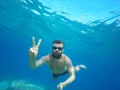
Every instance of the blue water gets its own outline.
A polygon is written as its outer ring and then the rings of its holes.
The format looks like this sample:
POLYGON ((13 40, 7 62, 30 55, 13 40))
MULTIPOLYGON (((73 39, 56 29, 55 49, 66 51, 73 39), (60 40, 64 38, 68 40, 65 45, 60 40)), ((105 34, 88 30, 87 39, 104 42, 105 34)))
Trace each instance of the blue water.
POLYGON ((48 67, 44 65, 39 68, 35 70, 31 70, 28 65, 28 50, 32 45, 31 37, 35 35, 36 42, 41 37, 42 41, 39 51, 38 60, 42 56, 51 53, 51 45, 52 41, 56 39, 62 39, 65 43, 65 51, 64 53, 68 55, 71 59, 74 65, 80 64, 84 64, 89 68, 86 70, 82 70, 76 74, 76 80, 68 86, 63 89, 66 90, 73 90, 71 89, 78 90, 120 90, 120 85, 119 87, 120 81, 120 54, 120 15, 119 11, 110 17, 103 20, 103 21, 99 20, 95 20, 91 22, 84 24, 81 22, 71 19, 66 16, 57 13, 52 11, 50 7, 45 6, 42 2, 36 0, 2 0, 0 3, 0 81, 7 80, 26 80, 36 84, 40 85, 46 89, 44 90, 56 90, 56 85, 61 82, 67 79, 68 75, 58 78, 55 82, 51 78, 51 73, 48 67), (32 9, 36 10, 39 12, 33 11, 32 13, 32 9), (31 1, 34 3, 29 2, 31 1))

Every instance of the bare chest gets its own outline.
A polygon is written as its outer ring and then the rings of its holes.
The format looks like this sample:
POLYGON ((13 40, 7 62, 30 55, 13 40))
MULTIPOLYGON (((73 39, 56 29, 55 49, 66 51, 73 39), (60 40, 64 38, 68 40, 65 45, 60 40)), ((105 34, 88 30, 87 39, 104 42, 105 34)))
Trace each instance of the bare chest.
POLYGON ((58 72, 56 71, 61 72, 65 69, 65 64, 64 60, 56 61, 53 60, 52 62, 52 59, 49 63, 49 65, 51 69, 53 72, 58 72))

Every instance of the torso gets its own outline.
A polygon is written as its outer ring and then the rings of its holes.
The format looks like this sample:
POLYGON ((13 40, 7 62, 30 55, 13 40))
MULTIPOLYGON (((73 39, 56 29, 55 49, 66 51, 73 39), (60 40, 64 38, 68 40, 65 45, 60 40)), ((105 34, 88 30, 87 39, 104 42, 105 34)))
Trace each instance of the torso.
POLYGON ((66 63, 65 55, 61 55, 63 56, 59 59, 55 59, 50 55, 49 54, 48 63, 48 64, 51 70, 54 74, 60 74, 64 72, 64 70, 65 72, 67 68, 66 63))

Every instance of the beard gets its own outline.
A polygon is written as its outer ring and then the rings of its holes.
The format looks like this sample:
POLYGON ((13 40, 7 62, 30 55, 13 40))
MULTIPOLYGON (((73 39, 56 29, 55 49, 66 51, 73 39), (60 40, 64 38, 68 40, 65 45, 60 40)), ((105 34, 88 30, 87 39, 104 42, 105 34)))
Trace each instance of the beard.
POLYGON ((53 52, 52 55, 55 59, 59 59, 62 55, 62 53, 57 52, 53 52))

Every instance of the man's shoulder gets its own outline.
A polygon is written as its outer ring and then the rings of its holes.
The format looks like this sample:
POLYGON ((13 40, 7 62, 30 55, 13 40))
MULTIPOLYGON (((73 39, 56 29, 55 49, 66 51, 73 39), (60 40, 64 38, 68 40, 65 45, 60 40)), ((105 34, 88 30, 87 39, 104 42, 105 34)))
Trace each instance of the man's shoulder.
POLYGON ((66 63, 67 61, 67 63, 71 62, 71 60, 67 55, 63 54, 63 57, 66 63))
POLYGON ((46 55, 42 57, 49 58, 50 58, 50 54, 46 55))
POLYGON ((41 59, 48 60, 50 55, 49 54, 41 57, 43 58, 41 59))
POLYGON ((66 55, 64 53, 63 56, 62 54, 63 58, 67 59, 71 59, 66 55))
POLYGON ((70 58, 66 55, 64 53, 63 57, 64 57, 65 64, 70 67, 72 66, 72 62, 70 58))

